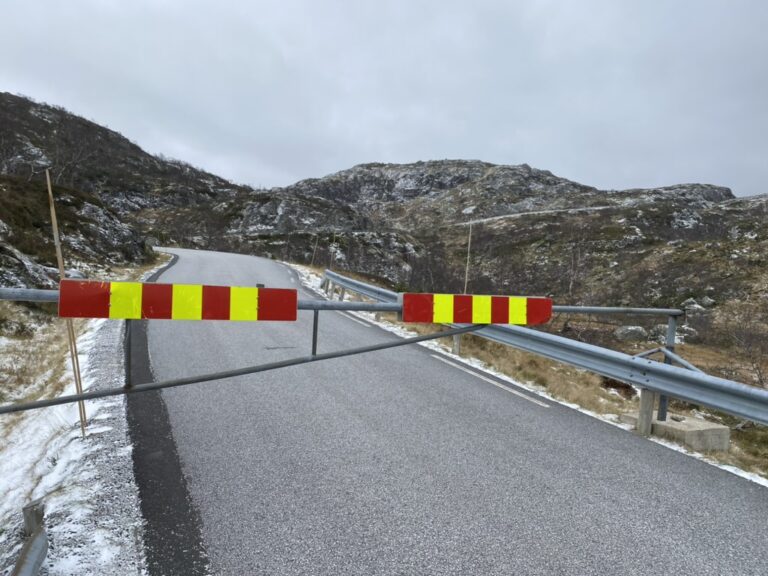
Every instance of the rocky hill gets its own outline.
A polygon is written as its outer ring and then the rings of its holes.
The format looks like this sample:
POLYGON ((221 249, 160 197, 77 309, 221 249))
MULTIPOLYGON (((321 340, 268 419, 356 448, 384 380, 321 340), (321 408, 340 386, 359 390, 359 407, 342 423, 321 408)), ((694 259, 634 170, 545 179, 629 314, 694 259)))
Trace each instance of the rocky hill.
POLYGON ((593 304, 674 305, 690 297, 699 298, 717 293, 722 298, 734 298, 764 291, 762 272, 768 239, 767 197, 736 199, 728 188, 699 184, 687 184, 654 189, 600 191, 527 166, 499 166, 482 162, 445 160, 401 165, 369 164, 271 191, 270 201, 248 202, 234 212, 228 238, 247 250, 266 250, 286 258, 309 260, 313 251, 313 238, 319 241, 314 261, 384 277, 393 284, 426 290, 457 290, 462 288, 468 236, 472 225, 473 248, 470 260, 472 290, 493 292, 510 291, 553 295, 563 302, 593 304), (315 204, 311 212, 305 208, 310 200, 315 204))
POLYGON ((445 160, 398 165, 369 163, 321 178, 305 180, 284 188, 257 190, 232 183, 181 162, 152 156, 115 132, 58 108, 0 93, 0 201, 4 202, 0 228, 4 281, 26 279, 24 257, 50 265, 52 253, 46 243, 46 217, 40 205, 20 215, 20 204, 39 197, 43 169, 49 166, 79 230, 67 239, 77 259, 141 259, 144 241, 233 250, 352 270, 381 278, 395 286, 417 290, 453 291, 462 289, 468 236, 471 226, 470 288, 477 292, 512 292, 553 295, 559 302, 588 304, 677 305, 689 298, 724 301, 765 296, 768 198, 736 199, 727 188, 701 184, 687 184, 655 189, 598 190, 525 165, 506 166, 477 161, 445 160))
POLYGON ((0 285, 50 286, 54 259, 44 171, 49 167, 54 184, 68 265, 84 269, 141 260, 147 257, 145 240, 158 230, 172 240, 190 238, 206 231, 199 223, 212 206, 250 190, 175 160, 152 156, 116 132, 59 108, 6 93, 0 93, 0 265, 0 285), (171 226, 172 233, 166 233, 166 226, 171 226))

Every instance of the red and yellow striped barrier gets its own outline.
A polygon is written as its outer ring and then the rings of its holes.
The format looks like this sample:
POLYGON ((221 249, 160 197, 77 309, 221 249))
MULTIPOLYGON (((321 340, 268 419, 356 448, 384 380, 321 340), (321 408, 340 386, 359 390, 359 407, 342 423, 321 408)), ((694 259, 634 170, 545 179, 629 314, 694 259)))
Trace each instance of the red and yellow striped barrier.
POLYGON ((297 317, 297 291, 293 289, 283 289, 197 285, 63 280, 60 284, 59 301, 59 317, 130 319, 209 320, 254 321, 295 321, 297 317))
POLYGON ((532 325, 545 323, 550 320, 552 313, 552 300, 548 298, 530 297, 498 296, 406 293, 403 296, 403 321, 415 323, 498 324, 532 325))

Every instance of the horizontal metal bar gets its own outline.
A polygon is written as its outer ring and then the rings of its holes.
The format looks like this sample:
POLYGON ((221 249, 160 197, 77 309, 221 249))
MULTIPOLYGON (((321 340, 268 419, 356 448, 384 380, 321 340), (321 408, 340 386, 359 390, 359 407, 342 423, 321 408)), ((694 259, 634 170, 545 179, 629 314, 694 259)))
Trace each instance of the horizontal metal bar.
POLYGON ((337 310, 360 311, 384 311, 399 312, 401 309, 401 305, 397 303, 381 302, 348 302, 336 301, 314 300, 298 300, 298 310, 337 310))
POLYGON ((478 325, 469 325, 436 333, 393 341, 379 344, 305 357, 296 358, 265 364, 232 370, 153 383, 135 384, 129 388, 123 387, 94 391, 25 403, 0 406, 0 414, 5 414, 65 404, 73 403, 83 400, 90 400, 119 395, 150 391, 241 376, 319 361, 339 358, 398 347, 429 340, 477 331, 482 327, 478 325))
MULTIPOLYGON (((338 310, 361 311, 388 311, 397 312, 401 310, 401 306, 395 302, 389 303, 347 302, 316 300, 298 300, 298 310, 338 310)), ((26 289, 20 288, 0 288, 0 300, 43 302, 58 302, 59 290, 26 289)))
POLYGON ((697 367, 675 353, 670 350, 665 348, 660 348, 661 352, 668 358, 673 361, 686 368, 700 373, 704 373, 701 369, 697 368, 697 367))
POLYGON ((633 355, 633 357, 638 358, 647 357, 657 353, 661 352, 662 348, 658 347, 653 349, 646 351, 633 355))
POLYGON ((4 288, 0 287, 0 300, 39 302, 58 302, 59 296, 59 291, 55 290, 16 288, 4 288))
MULTIPOLYGON (((303 310, 346 310, 369 311, 400 311, 401 307, 397 304, 398 294, 394 292, 371 286, 361 282, 344 277, 330 271, 326 271, 326 276, 338 284, 385 303, 393 303, 388 306, 375 305, 370 303, 328 302, 313 300, 299 300, 298 309, 303 310)), ((555 313, 610 315, 635 315, 678 316, 684 314, 683 310, 673 309, 602 307, 561 306, 557 305, 552 307, 555 313)), ((50 290, 15 288, 0 288, 0 300, 44 302, 57 302, 59 297, 59 290, 50 290)))
MULTIPOLYGON (((571 314, 618 315, 678 316, 684 315, 684 311, 679 309, 657 308, 609 307, 581 306, 571 306, 555 305, 552 312, 571 314)), ((398 293, 343 276, 327 269, 324 274, 326 278, 343 287, 381 301, 398 302, 398 293)))
POLYGON ((397 302, 399 297, 398 293, 349 278, 343 276, 329 270, 325 270, 324 274, 326 278, 339 285, 355 291, 359 293, 380 301, 389 302, 397 302))
POLYGON ((557 313, 576 314, 609 315, 638 315, 661 316, 681 316, 685 314, 684 310, 677 309, 655 308, 608 307, 580 306, 570 306, 554 305, 552 311, 557 313))

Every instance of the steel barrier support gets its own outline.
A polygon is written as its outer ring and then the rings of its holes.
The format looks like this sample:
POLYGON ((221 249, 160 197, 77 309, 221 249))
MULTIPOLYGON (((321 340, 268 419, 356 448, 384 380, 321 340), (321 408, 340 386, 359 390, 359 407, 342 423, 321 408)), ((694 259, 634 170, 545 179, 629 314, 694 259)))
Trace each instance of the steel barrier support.
POLYGON ((453 340, 452 349, 452 353, 457 356, 460 355, 461 351, 461 335, 454 335, 453 340))
POLYGON ((24 507, 22 511, 24 520, 24 529, 27 540, 23 546, 16 564, 10 576, 37 576, 48 550, 48 537, 44 527, 44 505, 42 500, 35 500, 24 507))
MULTIPOLYGON (((668 319, 666 337, 666 349, 673 353, 675 349, 677 325, 677 316, 669 315, 668 319)), ((666 421, 667 417, 668 403, 668 397, 663 394, 659 396, 659 403, 657 417, 657 421, 666 421)), ((664 358, 664 363, 672 365, 671 359, 665 355, 664 358)))
POLYGON ((636 429, 639 434, 643 436, 649 436, 652 428, 653 412, 656 394, 651 390, 646 388, 642 388, 640 394, 640 401, 637 425, 636 429))
POLYGON ((318 333, 319 315, 319 310, 313 310, 313 320, 312 343, 312 350, 311 354, 314 358, 317 354, 318 333))

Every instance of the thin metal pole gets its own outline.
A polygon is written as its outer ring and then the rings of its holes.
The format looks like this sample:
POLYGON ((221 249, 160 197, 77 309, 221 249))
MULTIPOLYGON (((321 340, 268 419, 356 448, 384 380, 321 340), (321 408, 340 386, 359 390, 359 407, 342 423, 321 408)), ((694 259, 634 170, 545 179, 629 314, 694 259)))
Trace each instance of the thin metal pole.
MULTIPOLYGON (((668 318, 666 338, 665 348, 674 354, 675 347, 677 323, 677 317, 670 315, 668 318)), ((664 395, 659 395, 659 403, 657 416, 657 420, 666 422, 668 409, 668 396, 664 395)), ((664 359, 664 364, 672 364, 672 359, 665 354, 664 359)))
POLYGON ((466 294, 467 292, 470 261, 471 246, 472 232, 472 224, 470 221, 469 226, 468 237, 467 252, 467 256, 465 270, 465 276, 464 289, 463 293, 466 294))
MULTIPOLYGON (((52 187, 49 170, 46 168, 46 177, 54 241, 60 276, 60 281, 65 279, 65 271, 55 207, 52 187)), ((71 362, 73 370, 76 390, 78 394, 82 394, 83 392, 79 360, 76 342, 76 335, 72 319, 67 318, 66 322, 71 362)), ((80 420, 81 433, 83 438, 85 437, 86 415, 84 401, 78 402, 78 409, 80 420)))
POLYGON ((313 310, 313 322, 312 345, 312 357, 316 357, 317 353, 318 334, 319 314, 319 310, 313 310))
POLYGON ((129 389, 132 385, 131 372, 132 344, 132 340, 131 336, 132 332, 132 320, 128 319, 125 324, 125 356, 124 360, 125 368, 125 387, 129 389))
POLYGON ((373 352, 464 333, 478 331, 483 325, 469 325, 447 331, 409 338, 368 346, 304 357, 295 358, 261 365, 166 381, 141 384, 135 384, 130 388, 123 387, 99 390, 92 390, 81 394, 65 396, 25 403, 0 406, 0 414, 12 413, 88 400, 133 393, 144 392, 253 374, 320 361, 341 358, 358 354, 373 352))

